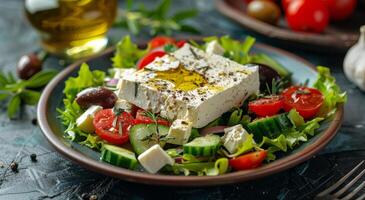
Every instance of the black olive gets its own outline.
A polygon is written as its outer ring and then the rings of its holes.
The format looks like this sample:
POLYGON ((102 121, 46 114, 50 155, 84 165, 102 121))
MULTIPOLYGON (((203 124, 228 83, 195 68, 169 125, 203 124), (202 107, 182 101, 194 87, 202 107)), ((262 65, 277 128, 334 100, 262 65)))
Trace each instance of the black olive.
POLYGON ((11 170, 14 172, 18 172, 18 164, 16 162, 12 162, 10 165, 11 170))
POLYGON ((281 78, 277 71, 276 71, 270 67, 266 65, 262 64, 257 64, 259 67, 259 71, 260 87, 260 91, 264 92, 267 88, 267 87, 271 88, 272 86, 272 79, 277 80, 281 78))
POLYGON ((76 101, 81 107, 81 108, 86 109, 91 106, 94 105, 98 105, 103 107, 104 108, 110 108, 114 107, 116 100, 117 102, 117 97, 115 93, 112 91, 102 87, 97 87, 99 88, 89 88, 84 90, 77 94, 76 101))
POLYGON ((37 158, 36 153, 35 155, 34 153, 30 155, 31 161, 33 162, 37 162, 37 158))
POLYGON ((26 80, 33 76, 33 75, 42 70, 42 62, 38 57, 38 56, 32 53, 23 56, 20 58, 17 64, 17 73, 19 78, 26 80))

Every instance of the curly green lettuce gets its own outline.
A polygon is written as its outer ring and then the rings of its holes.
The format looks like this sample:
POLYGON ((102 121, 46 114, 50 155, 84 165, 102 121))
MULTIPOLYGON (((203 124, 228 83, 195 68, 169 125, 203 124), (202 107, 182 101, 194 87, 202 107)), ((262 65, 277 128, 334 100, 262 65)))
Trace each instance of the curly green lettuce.
POLYGON ((346 92, 342 92, 340 88, 336 83, 335 77, 331 76, 330 69, 326 67, 320 66, 317 67, 318 74, 319 74, 317 79, 313 86, 319 90, 320 90, 324 97, 324 102, 320 111, 319 115, 324 117, 328 117, 335 113, 338 104, 344 103, 347 101, 347 97, 346 92))
POLYGON ((116 46, 116 51, 114 57, 112 57, 113 67, 118 68, 131 68, 135 67, 138 60, 144 56, 149 50, 149 48, 148 48, 144 50, 138 48, 137 44, 133 43, 129 35, 127 35, 118 42, 116 46))

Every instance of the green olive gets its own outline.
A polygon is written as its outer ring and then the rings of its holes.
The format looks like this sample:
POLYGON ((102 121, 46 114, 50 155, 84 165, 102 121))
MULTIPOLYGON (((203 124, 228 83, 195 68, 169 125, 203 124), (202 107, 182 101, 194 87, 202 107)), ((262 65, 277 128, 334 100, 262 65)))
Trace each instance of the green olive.
POLYGON ((247 15, 259 20, 273 25, 277 24, 280 17, 281 13, 280 9, 277 4, 269 0, 254 0, 247 5, 247 15))

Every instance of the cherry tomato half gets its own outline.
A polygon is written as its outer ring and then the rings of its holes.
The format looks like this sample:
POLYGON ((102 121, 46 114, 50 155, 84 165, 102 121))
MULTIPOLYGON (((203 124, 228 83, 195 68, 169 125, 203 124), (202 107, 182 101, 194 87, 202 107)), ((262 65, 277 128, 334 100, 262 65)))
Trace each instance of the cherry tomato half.
POLYGON ((176 42, 175 45, 179 48, 183 47, 187 42, 186 40, 180 40, 176 42))
POLYGON ((297 31, 303 31, 319 33, 324 31, 324 29, 328 26, 329 20, 329 13, 328 9, 325 4, 321 1, 317 0, 293 0, 289 5, 286 11, 286 18, 289 26, 292 30, 297 31))
MULTIPOLYGON (((148 124, 155 123, 150 117, 146 116, 145 111, 142 109, 141 109, 137 111, 136 118, 134 121, 134 124, 148 124)), ((160 118, 158 118, 157 121, 158 124, 165 126, 170 126, 170 122, 164 119, 160 118)))
POLYGON ((323 95, 322 94, 319 90, 313 88, 294 86, 293 86, 283 91, 282 96, 283 96, 283 100, 284 110, 289 112, 292 108, 296 109, 303 118, 308 119, 313 118, 319 111, 323 103, 324 99, 323 95))
POLYGON ((165 55, 166 53, 164 51, 160 50, 155 50, 157 51, 152 51, 148 53, 148 54, 141 58, 137 64, 138 69, 142 69, 147 65, 152 62, 158 57, 161 57, 165 55))
POLYGON ((112 109, 105 109, 96 113, 93 122, 93 124, 95 128, 95 132, 99 137, 108 142, 112 144, 119 145, 120 145, 128 141, 129 137, 129 128, 133 123, 133 118, 130 113, 124 111, 121 115, 117 116, 113 113, 112 109), (121 128, 121 133, 120 131, 121 128))
POLYGON ((330 19, 333 21, 339 21, 344 20, 351 16, 355 8, 356 8, 357 0, 321 0, 325 3, 329 10, 330 15, 330 19))
POLYGON ((251 111, 257 115, 262 117, 275 115, 276 114, 283 108, 283 104, 282 99, 280 96, 273 96, 269 98, 263 98, 259 99, 249 102, 248 106, 250 111, 251 111))
POLYGON ((152 49, 159 47, 164 46, 167 44, 174 44, 175 42, 176 41, 172 38, 165 36, 157 36, 150 40, 149 44, 152 49))
POLYGON ((245 154, 233 159, 229 160, 229 164, 233 169, 238 171, 241 170, 252 169, 256 168, 260 166, 267 155, 267 151, 265 150, 261 150, 263 151, 257 151, 245 154))

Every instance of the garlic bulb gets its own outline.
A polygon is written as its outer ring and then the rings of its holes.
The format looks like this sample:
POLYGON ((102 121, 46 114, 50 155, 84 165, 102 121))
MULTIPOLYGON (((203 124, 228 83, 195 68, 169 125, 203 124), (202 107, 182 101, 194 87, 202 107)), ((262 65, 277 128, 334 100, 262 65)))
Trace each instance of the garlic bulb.
POLYGON ((362 90, 365 91, 365 25, 364 25, 360 28, 360 32, 361 32, 359 41, 352 47, 350 48, 345 57, 343 65, 344 70, 346 77, 356 85, 362 90))

